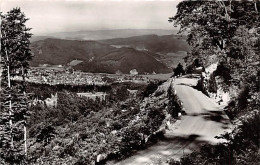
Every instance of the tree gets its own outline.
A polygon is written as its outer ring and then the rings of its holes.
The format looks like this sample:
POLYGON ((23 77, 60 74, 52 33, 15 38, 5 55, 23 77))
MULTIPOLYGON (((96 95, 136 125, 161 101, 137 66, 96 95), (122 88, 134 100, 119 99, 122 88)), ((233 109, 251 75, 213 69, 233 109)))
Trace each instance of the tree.
POLYGON ((181 63, 177 64, 179 65, 174 69, 174 76, 178 76, 184 74, 185 72, 181 63))
POLYGON ((192 55, 195 55, 202 59, 210 55, 218 53, 220 55, 226 57, 232 44, 232 39, 235 35, 237 29, 242 26, 245 26, 249 29, 260 26, 260 19, 258 11, 260 7, 260 3, 255 1, 254 2, 242 1, 219 1, 216 0, 212 1, 183 1, 179 3, 177 7, 178 9, 177 14, 173 17, 169 18, 169 22, 174 22, 174 25, 180 25, 180 29, 179 33, 188 32, 188 36, 187 40, 189 44, 193 47, 192 55))
POLYGON ((47 145, 48 145, 55 136, 56 135, 55 128, 53 126, 49 125, 48 126, 44 126, 44 129, 43 127, 37 135, 36 138, 37 143, 38 142, 43 142, 45 147, 47 145))
POLYGON ((3 157, 5 161, 12 164, 16 163, 19 164, 23 162, 25 157, 27 153, 27 138, 26 122, 29 115, 27 108, 28 106, 28 96, 26 90, 25 78, 29 68, 29 61, 32 57, 31 51, 29 47, 30 43, 30 37, 33 35, 29 32, 31 28, 27 28, 25 24, 28 19, 25 17, 24 13, 21 12, 20 8, 14 8, 5 14, 1 14, 1 67, 2 71, 1 80, 1 116, 0 122, 1 128, 1 139, 3 139, 1 146, 1 157, 3 157), (14 78, 17 78, 21 81, 13 81, 14 78))
MULTIPOLYGON (((192 50, 187 59, 188 62, 195 58, 203 61, 203 63, 212 64, 209 62, 218 62, 219 73, 215 75, 223 78, 227 85, 231 85, 231 81, 236 81, 236 78, 242 75, 244 81, 250 77, 250 75, 256 75, 257 68, 260 68, 252 61, 259 61, 259 37, 257 32, 260 26, 260 12, 259 14, 260 5, 260 1, 219 1, 216 0, 212 1, 184 1, 179 3, 177 7, 178 9, 177 14, 169 19, 169 21, 174 23, 174 25, 180 25, 180 33, 185 32, 187 33, 187 42, 192 46, 192 50)), ((192 70, 192 67, 187 66, 187 71, 192 70)))

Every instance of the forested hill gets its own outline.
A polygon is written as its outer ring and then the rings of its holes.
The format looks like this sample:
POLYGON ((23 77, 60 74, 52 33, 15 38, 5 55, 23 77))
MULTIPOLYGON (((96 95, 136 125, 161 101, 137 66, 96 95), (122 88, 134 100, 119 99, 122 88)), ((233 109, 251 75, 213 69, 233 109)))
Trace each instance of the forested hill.
POLYGON ((166 65, 159 61, 154 58, 155 56, 159 56, 154 53, 141 51, 131 48, 116 48, 106 44, 101 43, 94 41, 79 41, 73 40, 51 39, 45 39, 45 40, 34 42, 32 43, 31 47, 34 54, 34 57, 31 63, 32 66, 37 66, 40 64, 63 65, 66 65, 74 60, 80 60, 83 62, 75 66, 76 69, 89 72, 93 72, 114 73, 119 70, 124 73, 129 73, 130 70, 135 69, 140 73, 145 73, 143 72, 151 73, 155 72, 160 73, 169 73, 171 70, 166 65))
POLYGON ((125 46, 132 47, 136 49, 145 49, 153 52, 157 52, 165 54, 168 53, 175 53, 179 51, 189 51, 190 47, 186 41, 186 37, 185 36, 175 35, 166 35, 162 36, 154 35, 146 35, 142 36, 137 36, 126 38, 118 38, 106 40, 102 40, 99 42, 104 43, 106 43, 112 45, 120 45, 125 46))

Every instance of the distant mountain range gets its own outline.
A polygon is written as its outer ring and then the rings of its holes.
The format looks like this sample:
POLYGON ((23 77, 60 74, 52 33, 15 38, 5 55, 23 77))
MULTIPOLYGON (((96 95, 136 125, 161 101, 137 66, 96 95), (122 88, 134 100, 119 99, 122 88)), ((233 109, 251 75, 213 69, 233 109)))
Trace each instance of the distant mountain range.
POLYGON ((88 72, 92 72, 115 73, 119 71, 123 73, 128 73, 135 68, 140 73, 168 73, 172 71, 171 67, 176 66, 179 61, 186 55, 186 51, 190 49, 185 40, 185 38, 177 35, 165 35, 161 36, 155 35, 142 35, 144 36, 139 36, 124 38, 116 38, 112 39, 95 41, 83 40, 68 40, 52 38, 42 39, 31 43, 31 47, 34 54, 34 58, 31 62, 31 66, 37 66, 41 64, 60 65, 66 65, 74 68, 74 69, 88 72))
POLYGON ((38 66, 39 64, 62 65, 66 65, 70 63, 74 60, 84 61, 72 67, 75 69, 84 71, 89 72, 97 72, 114 73, 118 71, 125 73, 129 73, 131 69, 136 69, 140 74, 145 72, 150 73, 156 72, 157 73, 168 73, 170 70, 165 64, 152 57, 156 55, 151 52, 145 52, 136 50, 132 48, 116 48, 109 45, 104 44, 94 41, 76 41, 56 39, 46 39, 32 43, 31 47, 34 54, 34 57, 30 64, 33 66, 38 66))
POLYGON ((31 40, 32 42, 41 40, 49 38, 54 38, 72 40, 103 40, 117 38, 126 38, 136 36, 149 35, 154 34, 160 36, 164 35, 168 35, 177 34, 177 31, 175 30, 170 30, 152 29, 119 29, 115 30, 102 30, 86 31, 66 32, 57 33, 53 33, 42 36, 33 36, 31 40))
POLYGON ((176 67, 179 62, 183 63, 183 57, 185 57, 190 48, 186 41, 186 36, 174 35, 166 35, 162 36, 154 35, 145 35, 143 36, 138 36, 126 38, 120 38, 104 40, 100 40, 99 42, 103 43, 108 44, 115 47, 128 47, 136 49, 136 50, 153 52, 155 56, 154 57, 158 60, 164 63, 169 67, 174 68, 172 67, 176 67))
POLYGON ((119 38, 104 40, 102 40, 99 42, 111 45, 126 47, 130 47, 134 48, 138 50, 148 50, 152 52, 159 53, 163 53, 163 54, 176 52, 181 51, 185 51, 190 50, 190 48, 186 41, 186 37, 184 37, 177 35, 165 35, 161 36, 155 35, 145 35, 141 36, 137 36, 126 38, 119 38))

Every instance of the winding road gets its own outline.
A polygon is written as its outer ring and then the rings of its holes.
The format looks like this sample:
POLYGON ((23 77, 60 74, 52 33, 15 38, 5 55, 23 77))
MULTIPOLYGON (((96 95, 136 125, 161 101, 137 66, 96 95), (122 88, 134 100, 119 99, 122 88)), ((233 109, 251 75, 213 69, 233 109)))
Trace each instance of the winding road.
POLYGON ((147 148, 147 149, 136 152, 134 155, 116 164, 121 165, 142 165, 163 164, 170 158, 179 159, 184 154, 189 153, 193 151, 198 149, 201 145, 206 143, 210 143, 214 144, 220 142, 220 139, 216 139, 215 137, 225 132, 230 130, 231 126, 228 117, 224 113, 222 108, 216 103, 211 99, 205 95, 201 92, 193 88, 192 86, 196 85, 197 81, 196 79, 186 78, 177 78, 174 82, 174 87, 178 96, 183 103, 185 109, 186 115, 183 115, 180 120, 173 124, 169 124, 169 129, 167 130, 165 135, 165 139, 159 141, 155 144, 147 148))

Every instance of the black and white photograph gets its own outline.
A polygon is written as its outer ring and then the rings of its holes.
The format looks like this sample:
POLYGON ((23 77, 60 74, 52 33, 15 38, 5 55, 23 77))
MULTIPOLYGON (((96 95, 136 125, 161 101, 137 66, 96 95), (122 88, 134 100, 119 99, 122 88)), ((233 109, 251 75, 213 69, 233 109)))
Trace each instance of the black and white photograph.
POLYGON ((0 0, 0 58, 0 165, 7 165, 260 165, 260 0, 254 0, 130 0, 0 0))

